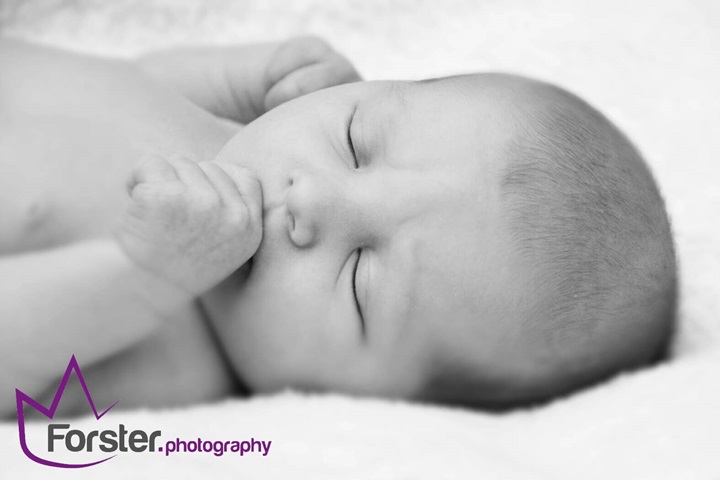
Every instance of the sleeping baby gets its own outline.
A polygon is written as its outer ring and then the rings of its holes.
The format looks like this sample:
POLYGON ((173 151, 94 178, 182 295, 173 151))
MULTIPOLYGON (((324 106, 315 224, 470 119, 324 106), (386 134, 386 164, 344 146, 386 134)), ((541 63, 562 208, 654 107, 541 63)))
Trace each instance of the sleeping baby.
MULTIPOLYGON (((3 171, 0 193, 0 292, 2 413, 14 412, 14 388, 50 399, 70 357, 76 355, 99 407, 119 400, 124 407, 185 405, 245 393, 268 393, 287 388, 488 408, 505 408, 542 402, 661 359, 671 336, 676 304, 676 272, 672 237, 662 198, 640 154, 613 124, 580 98, 547 83, 505 74, 476 74, 421 81, 361 82, 349 63, 319 39, 303 38, 278 44, 171 51, 149 55, 134 63, 82 56, 8 40, 0 45, 0 155, 3 171)), ((81 391, 62 400, 67 413, 85 413, 81 391)))

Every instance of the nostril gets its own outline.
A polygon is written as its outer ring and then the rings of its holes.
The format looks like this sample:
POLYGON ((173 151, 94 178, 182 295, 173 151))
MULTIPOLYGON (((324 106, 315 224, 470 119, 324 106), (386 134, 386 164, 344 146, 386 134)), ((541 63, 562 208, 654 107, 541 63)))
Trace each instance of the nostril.
POLYGON ((304 248, 312 246, 316 240, 317 228, 316 223, 321 212, 319 212, 317 188, 304 172, 292 172, 287 178, 288 187, 285 196, 285 206, 290 217, 286 220, 291 240, 297 247, 304 248))

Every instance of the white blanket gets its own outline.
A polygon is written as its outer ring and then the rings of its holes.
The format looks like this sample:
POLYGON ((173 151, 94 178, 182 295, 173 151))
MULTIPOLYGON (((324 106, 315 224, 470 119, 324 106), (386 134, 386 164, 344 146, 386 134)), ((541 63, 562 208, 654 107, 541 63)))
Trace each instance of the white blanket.
MULTIPOLYGON (((420 78, 472 71, 503 70, 534 76, 563 85, 596 105, 628 133, 647 157, 664 192, 675 229, 682 275, 681 322, 673 361, 663 366, 629 375, 540 409, 500 416, 459 410, 335 396, 305 396, 293 393, 165 412, 112 412, 114 423, 163 431, 163 438, 247 439, 254 437, 273 441, 268 455, 215 455, 204 453, 177 455, 123 454, 102 465, 83 470, 67 471, 39 466, 27 460, 19 449, 16 424, 0 424, 0 478, 297 478, 360 479, 522 478, 540 479, 589 478, 669 479, 720 478, 720 288, 720 186, 720 7, 711 0, 624 1, 564 0, 467 1, 441 2, 398 0, 373 1, 155 0, 72 1, 6 0, 0 4, 0 23, 3 33, 96 53, 128 55, 147 49, 179 43, 224 43, 258 41, 308 33, 323 35, 354 61, 366 78, 420 78)), ((36 425, 28 433, 41 433, 36 425)))

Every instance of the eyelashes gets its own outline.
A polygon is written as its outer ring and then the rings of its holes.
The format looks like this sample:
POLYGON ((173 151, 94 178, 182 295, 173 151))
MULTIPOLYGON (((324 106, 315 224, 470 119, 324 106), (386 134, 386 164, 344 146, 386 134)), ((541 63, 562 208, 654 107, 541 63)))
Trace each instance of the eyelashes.
POLYGON ((353 297, 355 304, 356 309, 360 319, 363 337, 365 337, 365 320, 361 310, 360 304, 358 298, 356 284, 357 272, 362 252, 362 249, 357 249, 357 256, 352 273, 351 281, 353 297))
MULTIPOLYGON (((358 297, 356 283, 358 269, 362 253, 362 249, 358 249, 356 252, 356 257, 351 276, 351 281, 352 293, 355 306, 357 312, 360 320, 362 336, 366 339, 366 327, 365 320, 363 315, 358 297)), ((348 149, 352 156, 354 168, 358 169, 359 165, 351 133, 353 120, 357 109, 357 104, 348 120, 346 127, 346 141, 348 149)))
POLYGON ((359 166, 354 146, 352 139, 351 130, 352 125, 355 114, 357 107, 355 107, 352 114, 349 119, 346 129, 346 141, 348 148, 351 153, 353 160, 354 166, 356 169, 360 167, 359 166))

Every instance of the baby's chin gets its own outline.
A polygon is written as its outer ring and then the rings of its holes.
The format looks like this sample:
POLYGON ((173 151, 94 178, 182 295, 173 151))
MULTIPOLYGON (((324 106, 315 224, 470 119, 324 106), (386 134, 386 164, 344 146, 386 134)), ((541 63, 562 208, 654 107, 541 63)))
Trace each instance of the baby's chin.
POLYGON ((233 279, 236 284, 241 286, 241 285, 245 284, 249 277, 252 271, 253 265, 253 257, 252 257, 242 265, 233 275, 234 279, 233 279))
POLYGON ((221 310, 229 306, 228 301, 236 298, 239 291, 245 286, 249 279, 253 268, 253 259, 251 258, 228 277, 222 281, 217 285, 201 296, 201 300, 207 305, 211 305, 217 307, 222 305, 221 310))

